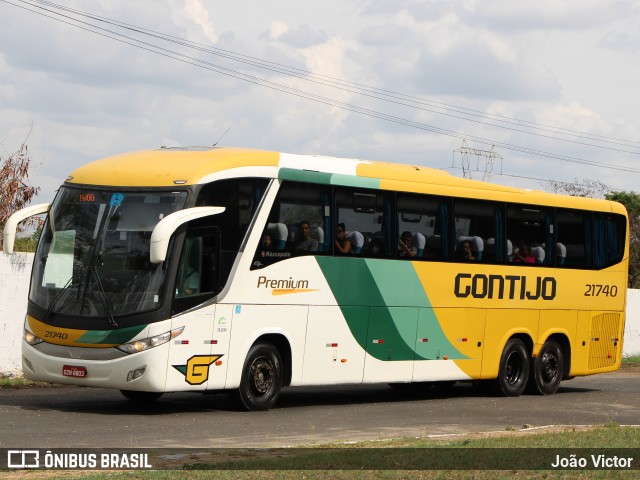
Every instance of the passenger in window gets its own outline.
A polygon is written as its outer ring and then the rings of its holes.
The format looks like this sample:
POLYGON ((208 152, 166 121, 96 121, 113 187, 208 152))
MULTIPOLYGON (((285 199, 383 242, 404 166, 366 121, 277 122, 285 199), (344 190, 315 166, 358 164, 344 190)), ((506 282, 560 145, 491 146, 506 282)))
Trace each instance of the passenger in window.
POLYGON ((341 255, 348 255, 351 251, 352 246, 350 241, 346 238, 345 223, 339 223, 336 230, 336 240, 335 242, 336 254, 341 255))
POLYGON ((521 246, 522 247, 515 252, 512 261, 514 263, 520 263, 535 264, 535 258, 532 254, 531 247, 526 243, 521 246))
POLYGON ((311 237, 311 228, 309 222, 303 220, 300 224, 300 235, 296 237, 297 241, 295 245, 295 250, 298 252, 316 252, 318 249, 318 241, 311 237))
POLYGON ((272 239, 270 234, 266 233, 264 236, 262 244, 262 249, 265 251, 272 251, 272 239))
POLYGON ((477 259, 476 258, 473 253, 472 248, 470 241, 466 240, 465 240, 462 245, 462 260, 465 261, 474 261, 477 259))
MULTIPOLYGON (((199 293, 200 281, 200 274, 198 260, 196 254, 190 253, 189 262, 186 266, 182 289, 182 296, 187 296, 196 295, 199 293)), ((197 252, 194 248, 193 252, 197 252)))
POLYGON ((406 231, 402 233, 398 246, 398 253, 399 257, 404 258, 411 258, 417 256, 417 249, 412 245, 413 241, 411 232, 406 231))

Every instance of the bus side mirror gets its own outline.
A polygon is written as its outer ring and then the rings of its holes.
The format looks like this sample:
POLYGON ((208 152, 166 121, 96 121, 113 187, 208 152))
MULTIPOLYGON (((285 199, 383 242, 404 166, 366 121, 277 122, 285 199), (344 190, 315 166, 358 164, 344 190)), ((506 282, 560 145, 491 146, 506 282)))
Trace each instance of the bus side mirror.
POLYGON ((225 212, 225 207, 196 207, 175 212, 163 218, 155 227, 152 232, 150 242, 150 262, 156 264, 165 262, 169 241, 173 233, 184 223, 200 218, 219 214, 225 212))
POLYGON ((48 212, 51 206, 50 202, 41 204, 33 205, 22 209, 12 214, 8 219, 5 224, 3 232, 3 238, 4 252, 8 254, 12 254, 18 225, 20 222, 30 217, 48 212))

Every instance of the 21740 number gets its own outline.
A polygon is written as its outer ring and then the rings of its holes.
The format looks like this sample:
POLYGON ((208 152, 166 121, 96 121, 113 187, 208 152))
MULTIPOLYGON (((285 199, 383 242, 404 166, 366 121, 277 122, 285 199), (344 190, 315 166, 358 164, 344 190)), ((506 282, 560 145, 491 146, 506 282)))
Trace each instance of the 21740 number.
POLYGON ((584 296, 598 296, 617 297, 618 289, 616 285, 589 284, 585 285, 586 289, 584 296))

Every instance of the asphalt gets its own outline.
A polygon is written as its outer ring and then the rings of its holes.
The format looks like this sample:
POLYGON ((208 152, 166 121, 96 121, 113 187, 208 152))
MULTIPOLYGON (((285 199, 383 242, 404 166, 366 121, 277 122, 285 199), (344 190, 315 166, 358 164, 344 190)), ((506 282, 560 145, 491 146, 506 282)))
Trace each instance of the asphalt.
POLYGON ((238 412, 225 395, 207 395, 183 393, 166 394, 154 403, 143 406, 132 404, 117 391, 77 387, 55 388, 1 389, 0 394, 0 443, 4 448, 147 447, 161 448, 198 447, 258 447, 289 446, 413 436, 449 435, 517 429, 523 426, 616 424, 629 425, 640 424, 640 371, 622 371, 564 381, 556 395, 546 396, 525 395, 515 398, 494 397, 481 394, 469 384, 460 383, 449 389, 433 389, 422 391, 403 391, 385 385, 300 388, 285 389, 276 407, 266 412, 238 412))

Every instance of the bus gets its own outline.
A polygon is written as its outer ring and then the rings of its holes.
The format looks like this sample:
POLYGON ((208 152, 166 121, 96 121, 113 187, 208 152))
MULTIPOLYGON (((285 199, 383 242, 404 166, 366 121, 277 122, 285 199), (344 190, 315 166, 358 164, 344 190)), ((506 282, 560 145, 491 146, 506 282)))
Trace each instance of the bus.
POLYGON ((34 380, 118 389, 131 401, 151 402, 167 391, 228 392, 243 410, 264 410, 273 407, 283 387, 381 383, 422 388, 468 380, 508 397, 525 393, 554 394, 564 379, 616 370, 621 365, 629 249, 628 218, 623 206, 612 201, 564 196, 463 179, 429 167, 235 148, 163 148, 100 159, 74 170, 59 189, 52 203, 32 206, 13 214, 4 229, 5 252, 11 253, 18 222, 32 215, 47 214, 33 264, 22 346, 22 366, 25 377, 34 380))

